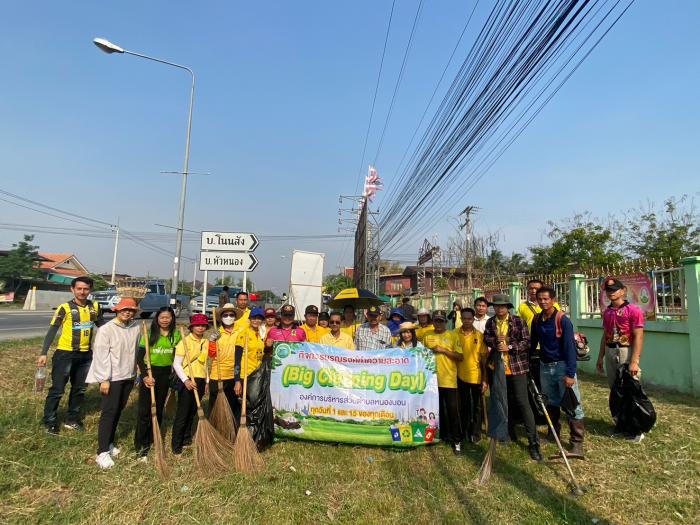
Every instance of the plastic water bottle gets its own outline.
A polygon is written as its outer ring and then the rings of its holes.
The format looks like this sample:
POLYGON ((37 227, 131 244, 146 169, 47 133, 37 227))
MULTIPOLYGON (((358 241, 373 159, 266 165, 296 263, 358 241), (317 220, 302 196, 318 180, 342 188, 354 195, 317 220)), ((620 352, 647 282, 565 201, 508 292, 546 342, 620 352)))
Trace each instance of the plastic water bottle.
POLYGON ((45 382, 47 375, 46 366, 40 366, 36 368, 35 377, 35 385, 34 390, 37 394, 43 392, 44 388, 45 382))

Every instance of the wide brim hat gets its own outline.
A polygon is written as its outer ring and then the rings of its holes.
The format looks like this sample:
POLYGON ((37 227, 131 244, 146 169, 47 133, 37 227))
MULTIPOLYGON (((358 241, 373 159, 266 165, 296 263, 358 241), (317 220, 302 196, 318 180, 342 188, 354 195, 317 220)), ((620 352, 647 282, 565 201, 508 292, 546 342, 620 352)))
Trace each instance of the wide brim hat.
POLYGON ((217 308, 216 309, 216 314, 218 319, 220 319, 223 313, 226 312, 233 312, 238 318, 238 314, 237 309, 235 305, 231 303, 227 303, 222 306, 223 307, 217 308))
POLYGON ((400 333, 404 331, 415 330, 415 324, 411 322, 404 322, 399 325, 399 333, 400 333))
POLYGON ((433 312, 433 317, 432 315, 433 320, 438 320, 447 321, 447 313, 443 310, 437 310, 433 312))
POLYGON ((117 305, 115 305, 112 309, 113 312, 118 312, 122 310, 129 309, 133 310, 138 311, 139 309, 137 301, 133 298, 129 297, 121 298, 117 305))
POLYGON ((431 312, 428 309, 422 308, 420 309, 419 309, 416 315, 418 316, 423 315, 431 316, 431 312))
POLYGON ((492 299, 489 303, 490 306, 508 306, 509 308, 513 308, 513 305, 510 300, 510 296, 506 294, 494 294, 492 299))

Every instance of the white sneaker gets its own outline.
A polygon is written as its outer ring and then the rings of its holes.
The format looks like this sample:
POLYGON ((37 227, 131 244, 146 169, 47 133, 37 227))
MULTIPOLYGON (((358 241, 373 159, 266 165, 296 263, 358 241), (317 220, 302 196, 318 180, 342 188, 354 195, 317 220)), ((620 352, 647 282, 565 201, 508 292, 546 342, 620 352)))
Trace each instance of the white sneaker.
POLYGON ((117 457, 120 453, 121 452, 119 448, 115 447, 114 444, 110 444, 109 447, 109 455, 113 458, 117 457))
POLYGON ((148 458, 145 454, 144 456, 140 456, 137 461, 141 462, 142 463, 146 463, 148 462, 148 458))
POLYGON ((110 468, 114 466, 114 462, 110 456, 109 452, 102 452, 97 456, 96 461, 100 468, 105 469, 110 468))
POLYGON ((635 436, 629 436, 627 439, 632 442, 636 444, 640 444, 646 435, 643 433, 641 433, 635 436))

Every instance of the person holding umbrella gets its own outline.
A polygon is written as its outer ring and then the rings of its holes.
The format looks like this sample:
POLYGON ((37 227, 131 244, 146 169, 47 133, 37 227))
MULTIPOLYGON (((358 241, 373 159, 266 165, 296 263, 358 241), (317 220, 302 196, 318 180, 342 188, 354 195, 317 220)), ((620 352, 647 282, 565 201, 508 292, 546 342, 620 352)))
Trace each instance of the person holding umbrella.
POLYGON ((355 307, 352 305, 348 304, 343 307, 343 320, 340 329, 354 340, 355 338, 357 329, 361 324, 356 320, 355 307))

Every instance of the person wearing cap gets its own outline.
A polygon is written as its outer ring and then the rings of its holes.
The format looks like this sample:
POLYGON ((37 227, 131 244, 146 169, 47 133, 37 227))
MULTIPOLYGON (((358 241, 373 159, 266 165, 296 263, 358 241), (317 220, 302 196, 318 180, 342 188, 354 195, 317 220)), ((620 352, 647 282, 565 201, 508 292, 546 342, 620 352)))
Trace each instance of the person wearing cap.
POLYGON ((330 317, 329 324, 330 332, 321 337, 320 344, 341 348, 348 350, 355 350, 355 344, 351 336, 341 330, 342 315, 338 312, 332 312, 329 317, 330 317))
POLYGON ((192 426, 197 408, 193 390, 197 389, 200 399, 204 396, 207 386, 207 374, 206 361, 208 354, 208 341, 204 336, 209 326, 207 315, 199 313, 190 317, 189 327, 190 333, 176 345, 173 367, 178 379, 174 387, 178 394, 176 412, 173 424, 171 440, 172 453, 177 456, 181 454, 187 437, 191 435, 192 426))
MULTIPOLYGON (((248 325, 237 333, 235 352, 235 363, 234 367, 235 379, 235 394, 241 398, 243 394, 243 380, 248 377, 248 386, 246 394, 246 405, 247 424, 250 429, 259 451, 270 444, 274 430, 272 421, 271 398, 269 387, 271 349, 266 348, 266 341, 260 336, 260 329, 263 323, 265 313, 263 308, 257 307, 250 310, 248 325), (267 412, 259 408, 268 403, 271 409, 267 412), (267 384, 267 388, 259 386, 254 386, 267 384), (269 415, 269 420, 264 418, 269 415)), ((240 411, 235 425, 240 424, 240 411)))
POLYGON ((306 334, 306 341, 312 343, 320 343, 321 338, 331 331, 318 325, 319 311, 318 307, 314 305, 308 305, 305 310, 305 323, 300 326, 306 334))
POLYGON ((481 438, 482 412, 482 397, 488 386, 486 378, 486 361, 488 350, 483 339, 483 334, 474 328, 475 311, 471 308, 465 308, 460 311, 461 327, 453 331, 460 341, 463 355, 463 360, 457 363, 457 379, 463 438, 475 443, 479 442, 481 438))
POLYGON ((324 311, 323 311, 319 313, 318 321, 318 325, 321 327, 328 329, 330 328, 329 326, 330 316, 328 312, 324 311))
MULTIPOLYGON (((641 370, 639 366, 643 345, 645 314, 639 307, 628 302, 626 298, 626 287, 620 280, 613 277, 607 277, 604 281, 604 287, 605 293, 610 303, 603 313, 603 334, 600 345, 596 368, 599 373, 607 375, 608 386, 612 389, 617 377, 620 367, 627 365, 632 378, 641 379, 641 370)), ((637 436, 629 436, 637 442, 641 441, 643 434, 637 436)))
POLYGON ((343 309, 343 321, 341 325, 341 330, 350 336, 354 340, 356 336, 356 332, 359 327, 362 323, 357 322, 356 317, 355 310, 354 306, 350 305, 346 305, 343 309))
POLYGON ((355 338, 355 346, 358 351, 376 350, 390 347, 392 342, 392 336, 390 330, 384 325, 379 322, 381 310, 378 306, 371 306, 366 311, 367 322, 357 328, 355 338))
POLYGON ((525 426, 529 444, 528 449, 531 459, 538 461, 542 461, 536 425, 528 394, 528 382, 530 339, 526 323, 521 318, 510 313, 513 306, 507 294, 495 294, 490 304, 494 308, 496 315, 487 321, 484 336, 484 340, 489 350, 489 361, 494 367, 494 360, 500 356, 503 360, 505 371, 508 405, 508 430, 512 441, 517 441, 515 430, 515 412, 519 411, 525 426))
POLYGON ((459 338, 451 331, 447 331, 447 313, 443 310, 435 310, 432 317, 434 328, 426 332, 423 338, 423 344, 435 354, 440 410, 439 425, 440 439, 452 445, 456 454, 461 454, 461 426, 458 400, 457 367, 459 362, 463 360, 462 350, 459 338))
POLYGON ((305 330, 300 328, 294 320, 295 314, 295 306, 288 304, 284 304, 280 310, 280 321, 279 326, 270 329, 267 334, 265 340, 265 344, 266 348, 272 348, 275 342, 303 342, 307 340, 305 330))
POLYGON ((92 362, 86 378, 87 383, 98 383, 101 396, 100 413, 98 428, 98 445, 96 461, 100 468, 111 468, 114 464, 113 458, 121 452, 115 445, 115 437, 117 426, 134 384, 136 364, 136 355, 140 334, 140 324, 133 319, 139 308, 134 298, 123 297, 113 309, 117 316, 99 329, 95 338, 92 362))
POLYGON ((419 341, 422 341, 425 334, 429 331, 435 329, 431 321, 431 316, 430 311, 424 308, 420 308, 417 313, 418 325, 416 328, 416 334, 419 341))
POLYGON ((243 291, 239 291, 236 295, 236 304, 235 309, 237 317, 235 327, 234 325, 235 330, 239 330, 240 328, 244 328, 248 326, 248 320, 250 313, 250 308, 248 307, 249 301, 249 297, 247 292, 243 291))
POLYGON ((223 391, 231 408, 236 421, 240 420, 241 405, 234 391, 234 368, 237 336, 240 331, 234 328, 236 321, 236 308, 232 303, 227 303, 215 313, 220 323, 218 330, 211 333, 209 337, 208 350, 208 356, 211 360, 209 388, 209 402, 210 410, 213 410, 218 392, 218 382, 222 381, 223 391))
POLYGON ((485 330, 486 323, 489 318, 488 311, 489 304, 485 297, 482 296, 475 299, 473 305, 474 303, 475 316, 473 325, 476 330, 483 334, 485 330))
POLYGON ((265 319, 264 317, 264 322, 260 329, 262 339, 265 339, 269 330, 276 326, 277 320, 277 311, 273 308, 266 308, 264 311, 265 319))
POLYGON ((404 349, 420 347, 424 345, 417 339, 414 322, 407 321, 402 323, 399 327, 399 339, 397 345, 398 348, 404 349))

